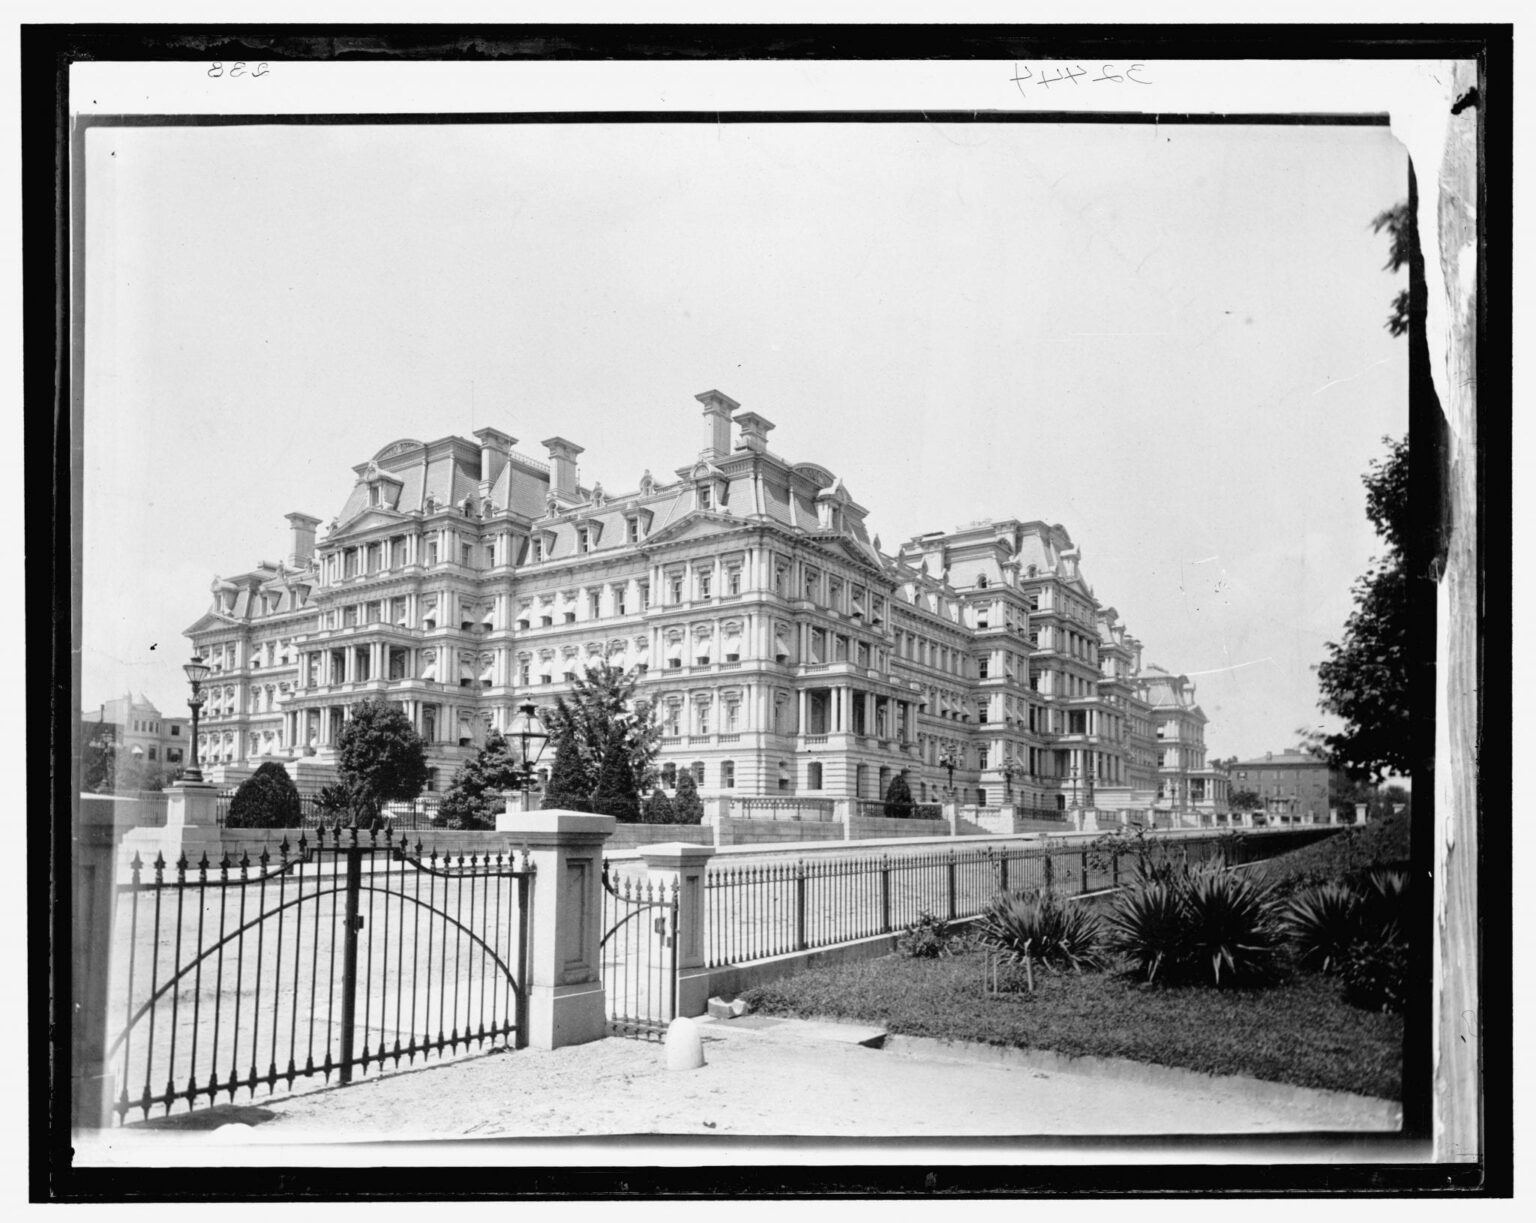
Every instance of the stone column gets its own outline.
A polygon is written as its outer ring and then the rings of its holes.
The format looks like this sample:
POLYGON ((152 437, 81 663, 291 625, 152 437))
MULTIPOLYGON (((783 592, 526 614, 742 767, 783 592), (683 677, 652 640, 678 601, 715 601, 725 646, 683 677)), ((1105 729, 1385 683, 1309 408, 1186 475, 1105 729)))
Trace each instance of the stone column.
POLYGON ((115 879, 116 805, 112 802, 80 802, 74 818, 72 849, 74 871, 70 1034, 72 1069, 72 1127, 78 1131, 111 1127, 116 1084, 107 1062, 109 961, 116 896, 115 879))
POLYGON ((600 969, 602 848, 617 823, 613 817, 556 810, 508 812, 506 820, 498 819, 498 831, 511 834, 509 846, 528 850, 536 871, 529 915, 529 979, 526 983, 529 1045, 537 1048, 552 1049, 599 1039, 606 1035, 606 1007, 600 969))
POLYGON ((710 845, 689 845, 674 843, 650 846, 644 850, 646 880, 665 889, 677 888, 677 927, 672 936, 673 965, 663 965, 663 981, 668 967, 677 969, 677 1014, 683 1016, 702 1015, 709 1007, 709 972, 704 967, 704 872, 715 852, 710 845))

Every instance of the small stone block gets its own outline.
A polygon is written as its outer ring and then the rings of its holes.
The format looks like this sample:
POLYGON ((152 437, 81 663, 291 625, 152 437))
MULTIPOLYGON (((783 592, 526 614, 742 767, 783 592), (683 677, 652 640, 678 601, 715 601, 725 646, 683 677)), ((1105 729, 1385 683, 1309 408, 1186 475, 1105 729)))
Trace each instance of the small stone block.
POLYGON ((738 1012, 733 1012, 732 1008, 734 1005, 717 996, 708 999, 707 1012, 710 1017, 716 1019, 730 1019, 738 1012))
POLYGON ((729 1012, 731 1017, 739 1017, 748 1013, 749 1007, 746 1001, 738 998, 729 1004, 729 1012))

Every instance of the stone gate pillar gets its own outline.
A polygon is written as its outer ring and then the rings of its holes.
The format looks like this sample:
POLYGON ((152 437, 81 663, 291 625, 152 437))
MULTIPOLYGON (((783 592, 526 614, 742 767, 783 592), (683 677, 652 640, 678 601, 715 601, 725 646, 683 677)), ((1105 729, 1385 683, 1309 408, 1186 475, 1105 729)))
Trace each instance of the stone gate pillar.
POLYGON ((600 968, 602 848, 616 826, 614 817, 559 810, 509 812, 497 822, 511 850, 527 849, 535 868, 529 919, 529 979, 524 983, 528 1004, 528 1042, 533 1048, 552 1049, 599 1039, 606 1035, 605 1000, 600 968))
POLYGON ((73 832, 73 891, 72 972, 69 1024, 72 1068, 72 1126, 80 1131, 111 1127, 116 1093, 113 1077, 107 1064, 108 1028, 107 1006, 112 932, 116 899, 116 804, 112 802, 79 802, 73 832))
POLYGON ((677 927, 670 953, 677 973, 677 1016, 689 1017, 706 1013, 709 994, 709 975, 705 968, 704 924, 705 920, 704 878, 708 862, 715 852, 714 847, 685 843, 665 843, 643 849, 648 882, 666 889, 676 886, 678 901, 677 927))

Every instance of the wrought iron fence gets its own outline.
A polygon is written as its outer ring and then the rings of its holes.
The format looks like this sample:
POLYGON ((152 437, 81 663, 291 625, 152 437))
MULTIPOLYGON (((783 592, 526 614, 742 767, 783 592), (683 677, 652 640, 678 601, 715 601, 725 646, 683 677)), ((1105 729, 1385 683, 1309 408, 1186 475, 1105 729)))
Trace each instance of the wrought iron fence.
POLYGON ((348 831, 282 841, 277 853, 219 861, 131 863, 131 880, 118 886, 110 1013, 123 1015, 123 1025, 108 1053, 120 1088, 115 1110, 125 1123, 131 1112, 215 1103, 220 1095, 291 1090, 298 1079, 350 1082, 356 1074, 413 1064, 416 1057, 447 1056, 499 1043, 525 1045, 529 893, 534 873, 525 853, 520 866, 508 854, 443 856, 403 837, 348 831))
POLYGON ((610 1033, 616 1035, 660 1039, 676 1013, 677 989, 676 941, 678 906, 677 886, 617 874, 612 864, 605 860, 603 868, 603 932, 599 949, 610 1033))
POLYGON ((898 931, 926 912, 949 920, 978 916, 997 893, 1028 893, 1049 888, 1063 895, 1081 894, 1115 887, 1131 878, 1139 851, 1190 866, 1217 860, 1231 866, 1288 851, 1316 837, 1235 838, 1226 834, 1161 841, 1148 848, 1131 845, 1095 847, 1091 843, 969 847, 742 864, 712 861, 705 876, 705 954, 707 967, 752 961, 898 931))

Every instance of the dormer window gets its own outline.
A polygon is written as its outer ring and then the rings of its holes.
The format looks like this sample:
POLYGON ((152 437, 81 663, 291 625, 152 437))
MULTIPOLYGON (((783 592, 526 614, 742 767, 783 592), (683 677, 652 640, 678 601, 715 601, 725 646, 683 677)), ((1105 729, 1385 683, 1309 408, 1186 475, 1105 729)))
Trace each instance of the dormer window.
POLYGON ((700 486, 698 490, 699 506, 702 509, 713 509, 713 491, 708 484, 700 486))

